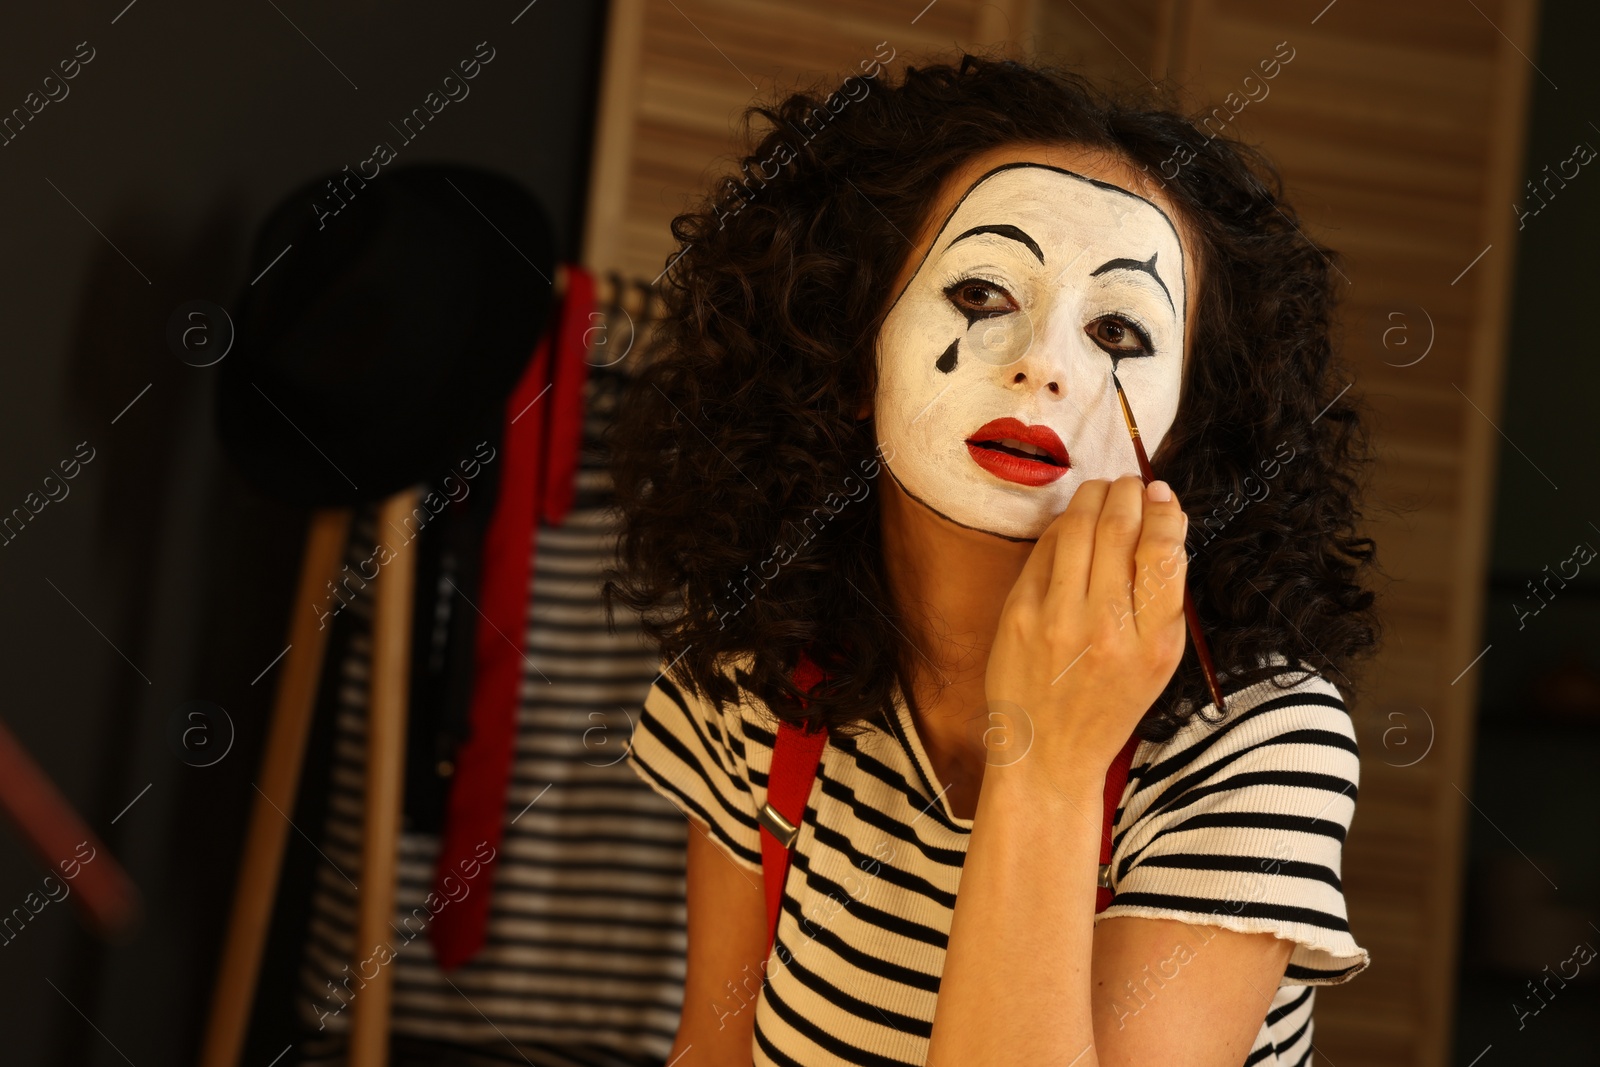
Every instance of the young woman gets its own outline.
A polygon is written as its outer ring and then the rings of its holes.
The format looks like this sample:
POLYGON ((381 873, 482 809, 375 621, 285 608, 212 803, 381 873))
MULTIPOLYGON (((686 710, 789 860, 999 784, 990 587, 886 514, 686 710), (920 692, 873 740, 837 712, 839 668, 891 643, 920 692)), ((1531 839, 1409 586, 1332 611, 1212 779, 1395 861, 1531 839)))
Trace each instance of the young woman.
POLYGON ((659 353, 631 385, 611 447, 624 530, 606 594, 639 611, 664 660, 633 740, 632 766, 689 817, 687 979, 675 1052, 707 1064, 1309 1064, 1313 986, 1346 981, 1368 964, 1349 929, 1338 871, 1359 782, 1347 670, 1378 642, 1372 595, 1359 584, 1374 547, 1354 530, 1366 437, 1330 349, 1331 253, 1304 237, 1269 162, 1146 102, 1116 103, 1072 75, 964 56, 959 65, 909 68, 897 83, 877 65, 827 95, 799 94, 755 112, 765 123, 735 178, 678 220, 659 353), (779 721, 827 726, 830 735, 793 849, 774 946, 765 933, 760 825, 779 721), (1133 734, 1139 739, 1112 823, 1111 905, 1096 912, 1103 790, 1114 758, 1133 734), (1184 624, 1186 584, 1220 677, 1225 709, 1216 708, 1184 624), (1145 487, 1111 376, 1114 368, 1159 479, 1145 487), (802 653, 826 675, 809 693, 794 683, 802 653))

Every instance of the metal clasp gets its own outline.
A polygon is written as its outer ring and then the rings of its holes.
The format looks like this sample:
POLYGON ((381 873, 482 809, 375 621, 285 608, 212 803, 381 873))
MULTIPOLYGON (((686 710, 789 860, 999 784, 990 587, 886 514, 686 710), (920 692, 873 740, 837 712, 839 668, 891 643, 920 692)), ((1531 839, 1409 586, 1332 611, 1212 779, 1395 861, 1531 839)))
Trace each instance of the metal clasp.
POLYGON ((799 834, 799 828, 790 822, 768 802, 763 805, 757 814, 758 823, 765 828, 787 849, 792 848, 799 834))
POLYGON ((1114 889, 1111 878, 1112 864, 1101 864, 1098 868, 1098 887, 1110 890, 1114 889))

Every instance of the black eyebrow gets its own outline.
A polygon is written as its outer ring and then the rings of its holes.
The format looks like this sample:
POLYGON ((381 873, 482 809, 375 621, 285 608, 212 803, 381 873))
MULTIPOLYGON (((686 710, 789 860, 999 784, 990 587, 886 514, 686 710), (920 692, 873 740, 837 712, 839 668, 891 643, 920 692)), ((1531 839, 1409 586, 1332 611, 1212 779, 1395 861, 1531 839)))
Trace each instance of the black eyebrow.
POLYGON ((1014 240, 1027 246, 1043 265, 1044 259, 1040 246, 1026 233, 1017 227, 1009 224, 1000 224, 974 227, 955 238, 946 246, 947 250, 956 243, 969 237, 987 233, 991 233, 1014 240))
POLYGON ((1112 259, 1091 273, 1091 278, 1115 270, 1129 270, 1147 273, 1160 285, 1169 302, 1169 306, 1175 307, 1169 290, 1155 270, 1155 264, 1158 253, 1152 253, 1148 260, 1142 262, 1129 258, 1112 259))

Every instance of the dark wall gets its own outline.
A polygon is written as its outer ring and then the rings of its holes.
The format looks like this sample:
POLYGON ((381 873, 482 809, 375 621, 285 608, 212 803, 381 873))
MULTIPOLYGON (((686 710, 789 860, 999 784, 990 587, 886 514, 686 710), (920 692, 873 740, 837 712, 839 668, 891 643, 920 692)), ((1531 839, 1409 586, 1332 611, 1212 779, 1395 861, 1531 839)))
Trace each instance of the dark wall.
POLYGON ((1600 419, 1600 366, 1595 338, 1596 289, 1600 281, 1593 250, 1600 245, 1600 155, 1582 164, 1589 151, 1600 153, 1600 74, 1592 50, 1600 34, 1600 7, 1577 0, 1543 0, 1538 51, 1530 53, 1532 100, 1523 178, 1537 183, 1537 197, 1524 184, 1506 210, 1521 217, 1505 379, 1489 582, 1483 636, 1481 704, 1468 812, 1468 859, 1455 1062, 1468 1063, 1493 1045, 1484 1063, 1584 1062, 1594 1058, 1593 1022, 1600 1000, 1594 962, 1582 967, 1572 953, 1579 943, 1600 947, 1600 799, 1593 785, 1600 756, 1600 555, 1584 566, 1573 554, 1579 544, 1600 552, 1600 419), (1545 580, 1564 569, 1572 580, 1545 580))
MULTIPOLYGON (((0 113, 57 97, 1 135, 0 321, 4 328, 0 423, 0 516, 35 508, 0 536, 0 669, 7 685, 0 715, 130 872, 144 897, 144 920, 124 943, 103 947, 80 927, 70 899, 45 905, 16 935, 0 938, 0 1047, 7 1065, 185 1064, 193 1061, 205 1013, 284 634, 307 516, 256 494, 228 468, 214 441, 214 369, 187 366, 166 342, 172 313, 193 299, 231 308, 245 278, 245 257, 256 224, 289 189, 321 172, 359 164, 384 140, 398 151, 393 165, 443 160, 498 169, 524 182, 549 208, 565 258, 578 251, 604 5, 577 3, 319 5, 289 0, 239 6, 115 0, 8 10, 0 44, 0 113), (483 43, 494 56, 409 144, 393 128, 483 43), (214 703, 215 745, 233 744, 211 765, 180 741, 188 701, 214 703), (77 58, 76 76, 65 81, 59 63, 77 58), (76 477, 64 481, 60 462, 77 459, 76 477)), ((39 898, 46 871, 8 828, 0 831, 0 915, 39 898)), ((290 861, 313 846, 291 832, 290 861)))

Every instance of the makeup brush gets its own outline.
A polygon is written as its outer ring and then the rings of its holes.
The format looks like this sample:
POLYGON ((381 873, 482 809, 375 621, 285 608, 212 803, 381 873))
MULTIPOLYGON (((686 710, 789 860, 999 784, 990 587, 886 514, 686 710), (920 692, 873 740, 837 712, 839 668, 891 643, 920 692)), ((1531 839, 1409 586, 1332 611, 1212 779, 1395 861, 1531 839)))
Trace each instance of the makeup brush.
MULTIPOLYGON (((1218 683, 1208 645, 1200 628, 1195 604, 1185 582, 1184 595, 1184 611, 1188 630, 1219 718, 1226 712, 1226 705, 1218 683)), ((1155 477, 1141 439, 1138 428, 1124 391, 1112 365, 1111 376, 1123 416, 1132 440, 1144 484, 1148 485, 1155 477)))

